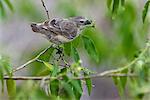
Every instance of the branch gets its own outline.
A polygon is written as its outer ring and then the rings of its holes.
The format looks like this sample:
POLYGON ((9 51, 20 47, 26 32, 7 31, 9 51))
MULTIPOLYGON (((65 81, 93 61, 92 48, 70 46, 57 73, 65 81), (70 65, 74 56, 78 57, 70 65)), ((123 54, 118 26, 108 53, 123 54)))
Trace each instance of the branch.
POLYGON ((50 48, 54 46, 52 45, 49 46, 41 52, 34 58, 30 60, 24 64, 20 66, 15 69, 12 69, 14 70, 10 73, 13 73, 20 70, 24 68, 28 65, 35 61, 43 54, 50 48))
MULTIPOLYGON (((94 75, 85 77, 74 77, 70 79, 81 80, 92 78, 97 78, 110 77, 137 77, 137 75, 131 74, 112 74, 106 75, 96 74, 98 75, 94 75)), ((63 78, 57 77, 46 77, 42 76, 38 77, 34 77, 20 76, 14 76, 10 77, 8 76, 4 76, 5 81, 6 80, 10 79, 17 80, 39 80, 46 79, 44 80, 56 79, 60 79, 60 80, 63 78)))
POLYGON ((50 19, 48 10, 47 9, 43 0, 41 0, 43 6, 46 12, 48 20, 50 19))

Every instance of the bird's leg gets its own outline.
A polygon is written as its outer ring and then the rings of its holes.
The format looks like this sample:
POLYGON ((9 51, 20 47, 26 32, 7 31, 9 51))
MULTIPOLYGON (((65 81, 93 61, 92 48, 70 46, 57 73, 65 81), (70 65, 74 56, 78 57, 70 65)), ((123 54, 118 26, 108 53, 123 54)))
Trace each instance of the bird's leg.
POLYGON ((55 53, 60 55, 59 56, 57 60, 58 60, 64 56, 62 56, 63 54, 63 48, 59 46, 57 47, 56 48, 57 52, 55 53))
POLYGON ((62 60, 66 67, 67 65, 69 67, 70 66, 64 58, 64 55, 63 48, 59 46, 56 48, 57 50, 56 54, 59 54, 59 56, 57 60, 57 61, 62 60))

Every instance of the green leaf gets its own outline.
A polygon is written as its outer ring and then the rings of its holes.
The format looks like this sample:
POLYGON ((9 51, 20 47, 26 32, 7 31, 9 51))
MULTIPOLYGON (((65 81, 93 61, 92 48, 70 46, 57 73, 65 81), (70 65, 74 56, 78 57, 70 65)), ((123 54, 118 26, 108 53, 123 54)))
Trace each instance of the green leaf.
POLYGON ((113 3, 112 13, 115 14, 117 13, 119 6, 119 0, 114 0, 113 3))
POLYGON ((57 74, 59 71, 59 69, 57 65, 54 65, 54 68, 51 75, 53 77, 57 76, 57 74))
POLYGON ((7 81, 6 79, 7 90, 9 97, 12 97, 10 98, 15 97, 16 93, 16 82, 14 80, 10 79, 8 79, 7 81))
POLYGON ((145 5, 144 8, 143 12, 142 13, 142 18, 144 24, 148 11, 150 2, 150 0, 148 0, 145 5))
POLYGON ((45 76, 50 74, 50 70, 47 68, 43 69, 45 70, 40 71, 37 75, 38 76, 45 76))
POLYGON ((66 53, 69 57, 71 53, 71 43, 69 42, 70 43, 65 43, 64 45, 64 49, 65 55, 66 53))
POLYGON ((78 83, 73 83, 75 84, 71 83, 71 85, 73 89, 76 100, 80 100, 81 97, 83 92, 82 88, 81 80, 74 80, 78 83), (82 91, 80 93, 79 90, 81 90, 77 88, 81 88, 82 91), (79 84, 78 85, 78 86, 75 85, 79 84))
POLYGON ((73 58, 74 58, 75 62, 79 62, 80 58, 77 50, 75 50, 77 49, 72 46, 71 50, 73 58))
POLYGON ((73 93, 72 86, 66 82, 62 81, 61 80, 61 84, 67 93, 68 95, 68 97, 73 98, 71 99, 75 98, 74 91, 73 93))
POLYGON ((57 79, 50 81, 50 90, 52 95, 58 96, 59 94, 58 95, 59 89, 59 80, 55 80, 57 79))
POLYGON ((0 18, 4 18, 6 15, 2 1, 0 0, 0 18))
POLYGON ((72 41, 72 46, 77 47, 78 47, 79 43, 80 44, 81 37, 80 34, 77 38, 72 41))
POLYGON ((2 57, 4 58, 0 61, 0 65, 3 67, 3 71, 6 72, 7 75, 11 76, 12 75, 11 70, 12 72, 12 68, 10 64, 9 58, 5 56, 2 57))
MULTIPOLYGON (((124 92, 127 81, 127 77, 112 77, 114 82, 118 89, 119 93, 119 94, 123 99, 124 96, 124 92)), ((128 74, 126 73, 128 73, 128 69, 125 70, 120 73, 128 74)))
POLYGON ((79 81, 81 80, 70 80, 71 85, 76 89, 76 91, 80 93, 81 95, 82 93, 82 87, 79 81))
POLYGON ((7 5, 11 11, 14 11, 14 9, 10 1, 8 0, 3 0, 7 5))
MULTIPOLYGON (((4 81, 3 76, 3 72, 4 71, 0 70, 0 75, 1 87, 2 87, 1 90, 2 94, 4 91, 4 81)), ((1 67, 1 66, 0 65, 0 67, 1 67)))
POLYGON ((107 5, 108 9, 111 9, 112 1, 113 0, 107 0, 107 5))
POLYGON ((85 48, 90 57, 94 59, 94 60, 98 62, 99 61, 99 57, 97 51, 93 42, 91 39, 85 36, 82 36, 83 41, 84 45, 85 48))
MULTIPOLYGON (((89 77, 88 79, 85 79, 86 85, 88 92, 89 96, 91 94, 92 86, 92 81, 89 77)), ((86 77, 90 75, 84 72, 84 76, 86 77)))
POLYGON ((44 61, 49 62, 51 56, 52 56, 54 49, 55 48, 49 48, 46 52, 39 57, 39 59, 40 59, 44 61))
POLYGON ((125 0, 121 0, 121 6, 124 6, 125 4, 125 0))
POLYGON ((54 66, 50 64, 47 62, 43 62, 45 66, 50 70, 48 71, 53 71, 54 70, 54 66))

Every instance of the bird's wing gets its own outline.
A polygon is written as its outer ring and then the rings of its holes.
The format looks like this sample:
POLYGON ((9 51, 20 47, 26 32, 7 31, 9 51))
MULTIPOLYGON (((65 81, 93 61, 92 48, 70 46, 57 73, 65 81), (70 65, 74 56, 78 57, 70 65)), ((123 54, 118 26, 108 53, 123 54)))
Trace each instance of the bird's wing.
POLYGON ((73 39, 77 34, 78 29, 77 28, 76 24, 74 22, 67 20, 63 20, 63 21, 59 23, 60 30, 62 31, 62 35, 69 39, 73 39))

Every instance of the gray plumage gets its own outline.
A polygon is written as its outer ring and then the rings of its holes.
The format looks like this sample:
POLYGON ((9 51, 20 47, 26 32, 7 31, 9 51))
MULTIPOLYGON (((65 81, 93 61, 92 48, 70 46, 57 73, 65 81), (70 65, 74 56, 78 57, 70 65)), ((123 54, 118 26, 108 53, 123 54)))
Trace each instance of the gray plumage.
POLYGON ((39 33, 43 34, 49 41, 55 44, 59 44, 57 45, 64 43, 69 42, 76 38, 81 32, 82 29, 86 26, 91 24, 91 21, 90 21, 85 18, 81 16, 76 16, 78 17, 72 17, 68 19, 55 18, 51 20, 48 20, 42 23, 32 24, 31 25, 33 31, 39 33))

